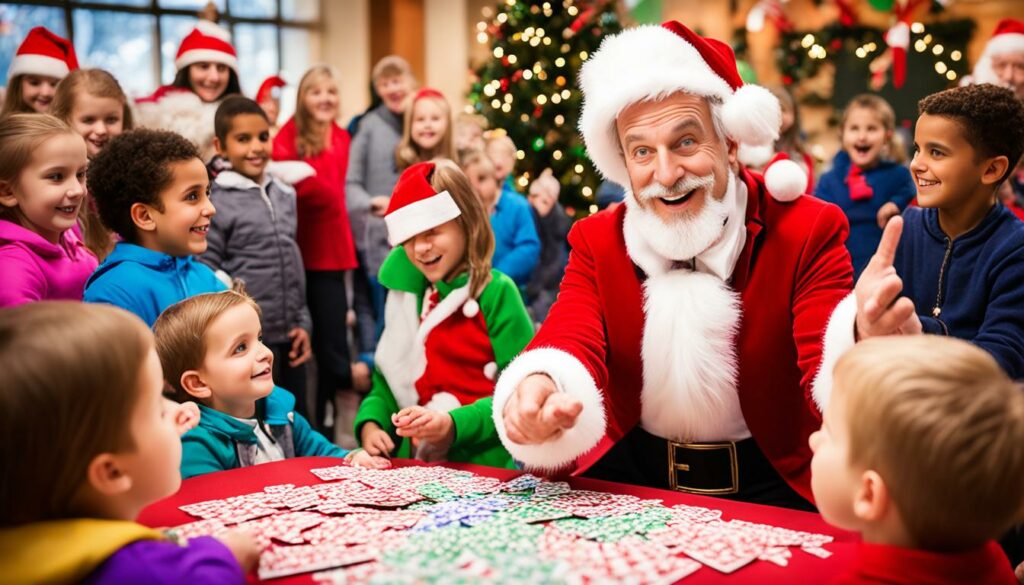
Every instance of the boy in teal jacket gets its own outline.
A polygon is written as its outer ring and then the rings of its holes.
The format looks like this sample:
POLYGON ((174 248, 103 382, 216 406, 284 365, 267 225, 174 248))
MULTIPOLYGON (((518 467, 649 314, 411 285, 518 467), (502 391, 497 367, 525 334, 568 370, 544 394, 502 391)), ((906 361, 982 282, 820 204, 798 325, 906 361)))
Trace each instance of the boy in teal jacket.
POLYGON ((291 393, 274 385, 272 377, 273 353, 262 343, 259 306, 249 297, 234 290, 195 296, 168 307, 159 317, 153 327, 165 379, 174 388, 177 400, 198 402, 201 413, 199 426, 182 436, 182 477, 187 478, 202 474, 302 456, 338 456, 362 466, 380 468, 390 466, 386 459, 371 456, 363 450, 344 451, 312 429, 305 418, 294 412, 295 400, 291 393))

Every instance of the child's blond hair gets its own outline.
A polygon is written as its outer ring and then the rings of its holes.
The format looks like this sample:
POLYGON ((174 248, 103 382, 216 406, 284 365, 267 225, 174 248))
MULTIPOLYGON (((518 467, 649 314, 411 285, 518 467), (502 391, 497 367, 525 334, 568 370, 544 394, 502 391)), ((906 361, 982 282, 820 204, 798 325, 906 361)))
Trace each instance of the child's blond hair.
POLYGON ((840 125, 840 133, 843 132, 850 113, 855 109, 866 109, 872 111, 878 116, 889 135, 882 154, 883 157, 900 164, 907 162, 907 155, 903 143, 895 129, 895 113, 892 107, 885 99, 873 94, 860 94, 850 100, 843 112, 840 125))
POLYGON ((24 100, 23 81, 27 74, 20 74, 14 76, 8 81, 2 107, 0 107, 0 119, 17 114, 35 113, 35 110, 24 100))
POLYGON ((122 131, 128 131, 134 129, 134 122, 132 112, 127 96, 116 79, 108 71, 98 68, 88 68, 71 71, 58 85, 48 113, 70 124, 75 101, 83 92, 96 97, 115 99, 122 104, 122 131))
POLYGON ((844 401, 849 432, 850 465, 875 470, 882 476, 909 534, 919 548, 938 551, 966 549, 998 536, 1019 520, 1024 503, 1024 395, 987 352, 967 342, 951 338, 923 335, 875 338, 861 342, 839 360, 835 369, 836 399, 844 401))
POLYGON ((46 301, 0 310, 0 369, 4 377, 0 389, 0 478, 0 527, 80 515, 78 491, 87 479, 87 468, 97 455, 134 448, 129 424, 140 393, 140 373, 153 344, 153 336, 141 320, 127 311, 106 305, 56 301, 46 301))
POLYGON ((409 103, 405 109, 402 137, 395 151, 397 168, 401 171, 416 163, 428 161, 436 158, 455 159, 455 155, 452 136, 453 132, 451 111, 449 103, 439 91, 429 88, 425 88, 407 98, 409 103), (411 130, 415 106, 419 101, 431 101, 439 106, 442 110, 447 123, 444 135, 435 147, 429 151, 424 151, 412 141, 411 130))
POLYGON ((464 172, 473 165, 483 165, 491 170, 491 174, 493 174, 494 165, 493 161, 489 158, 485 152, 477 148, 478 149, 468 149, 460 153, 459 160, 459 165, 464 172))
MULTIPOLYGON (((50 115, 34 113, 18 113, 5 118, 0 126, 0 190, 12 189, 19 176, 31 159, 33 151, 49 139, 62 134, 78 135, 67 123, 50 115)), ((17 211, 13 208, 0 205, 0 218, 15 223, 19 223, 17 211)))
POLYGON ((469 290, 472 298, 477 298, 489 282, 491 275, 491 260, 495 246, 495 242, 489 219, 480 201, 473 191, 468 179, 464 173, 452 160, 436 159, 434 171, 430 179, 431 186, 438 192, 448 191, 460 210, 460 214, 455 220, 462 229, 466 238, 466 256, 463 263, 465 268, 469 271, 469 290))
POLYGON ((375 84, 385 78, 399 76, 405 76, 412 77, 412 72, 409 63, 401 57, 396 55, 387 55, 379 60, 373 67, 371 73, 371 81, 375 84))
POLYGON ((325 127, 314 119, 313 114, 305 107, 305 96, 317 82, 326 79, 334 83, 335 87, 339 86, 337 73, 330 67, 326 65, 317 65, 312 67, 303 75, 298 86, 294 118, 296 131, 297 150, 301 157, 314 157, 320 154, 327 146, 326 141, 327 135, 325 127))
POLYGON ((174 399, 180 402, 197 401, 182 385, 181 380, 184 373, 201 367, 208 351, 206 335, 213 322, 230 308, 240 305, 248 305, 261 316, 260 306, 237 285, 234 290, 196 295, 174 304, 164 310, 153 325, 157 351, 163 368, 165 379, 175 391, 174 399))

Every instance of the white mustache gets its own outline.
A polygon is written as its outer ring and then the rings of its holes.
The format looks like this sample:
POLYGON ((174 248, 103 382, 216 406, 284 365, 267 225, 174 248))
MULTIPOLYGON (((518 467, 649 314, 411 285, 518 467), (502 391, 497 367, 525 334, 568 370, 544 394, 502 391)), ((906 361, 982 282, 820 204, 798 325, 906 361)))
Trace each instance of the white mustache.
POLYGON ((709 192, 714 190, 715 179, 713 173, 706 176, 686 176, 682 178, 669 188, 656 182, 641 189, 639 193, 640 200, 648 200, 665 197, 669 198, 685 194, 696 189, 701 188, 709 192))

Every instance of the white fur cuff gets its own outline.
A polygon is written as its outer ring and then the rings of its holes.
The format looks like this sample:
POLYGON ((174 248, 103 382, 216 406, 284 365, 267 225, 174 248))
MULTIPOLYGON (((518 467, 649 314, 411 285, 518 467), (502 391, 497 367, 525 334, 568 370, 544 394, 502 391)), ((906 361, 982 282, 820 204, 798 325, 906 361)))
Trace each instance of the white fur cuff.
POLYGON ((833 370, 839 358, 856 344, 855 327, 857 308, 855 295, 851 292, 848 296, 843 299, 832 312, 822 340, 822 354, 818 372, 812 384, 812 395, 820 411, 824 412, 830 398, 833 387, 833 370))
POLYGON ((579 360, 567 352, 552 348, 539 348, 521 354, 502 373, 496 386, 493 404, 493 418, 502 443, 513 457, 530 468, 553 471, 564 467, 597 445, 605 433, 606 421, 602 394, 588 371, 579 360), (557 438, 541 444, 523 445, 510 441, 507 435, 502 414, 506 403, 521 381, 530 375, 540 373, 551 376, 559 390, 581 401, 583 408, 573 427, 565 431, 557 438))

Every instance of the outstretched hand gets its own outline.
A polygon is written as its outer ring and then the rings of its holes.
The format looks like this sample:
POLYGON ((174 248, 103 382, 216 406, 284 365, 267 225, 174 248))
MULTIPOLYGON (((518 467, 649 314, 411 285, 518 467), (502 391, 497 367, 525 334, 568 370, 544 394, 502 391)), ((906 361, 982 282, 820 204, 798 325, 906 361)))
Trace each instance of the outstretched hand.
POLYGON ((921 326, 913 303, 909 298, 900 296, 903 286, 902 280, 897 273, 894 264, 895 256, 902 232, 903 218, 895 215, 886 225, 876 252, 859 278, 854 289, 857 304, 856 331, 857 339, 865 339, 869 337, 902 333, 920 333, 921 326))
POLYGON ((502 414, 507 436, 512 442, 520 444, 536 444, 559 438, 565 430, 572 429, 584 406, 579 400, 559 391, 551 378, 543 374, 533 374, 522 380, 505 405, 502 414))

